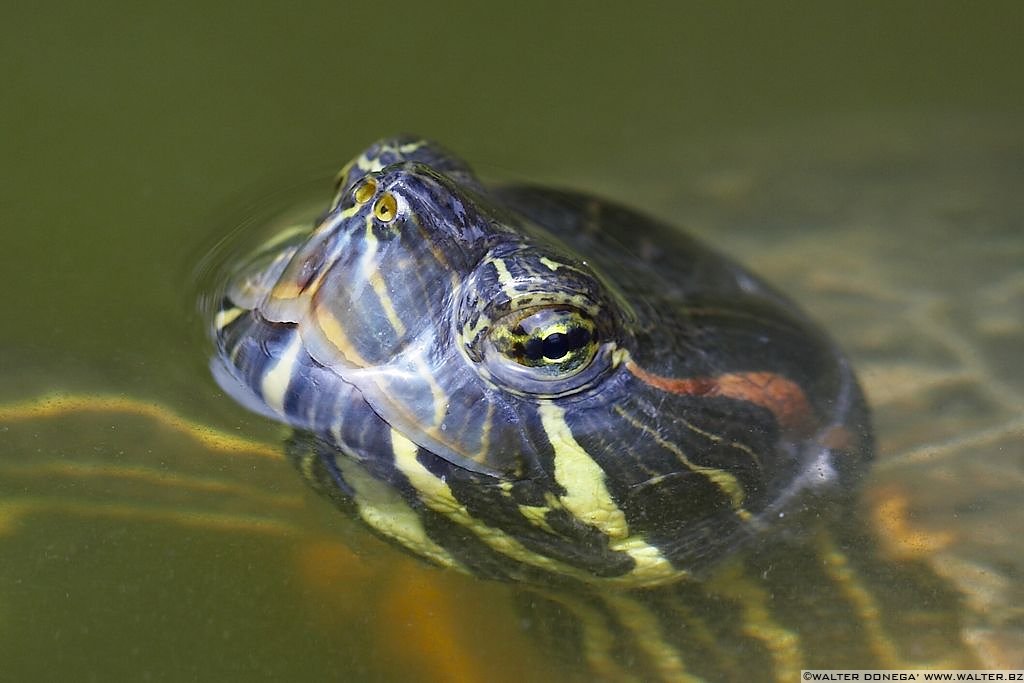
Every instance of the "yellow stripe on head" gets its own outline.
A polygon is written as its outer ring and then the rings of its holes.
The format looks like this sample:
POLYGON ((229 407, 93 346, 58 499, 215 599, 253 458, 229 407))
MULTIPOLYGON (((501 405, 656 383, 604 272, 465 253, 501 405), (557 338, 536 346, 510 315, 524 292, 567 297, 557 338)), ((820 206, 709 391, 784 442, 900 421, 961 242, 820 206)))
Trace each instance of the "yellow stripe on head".
POLYGON ((564 418, 564 411, 555 404, 549 402, 539 405, 539 413, 550 443, 554 451, 554 474, 557 482, 567 492, 559 498, 565 508, 579 520, 600 530, 612 539, 623 539, 630 534, 624 514, 615 502, 607 488, 604 471, 576 441, 564 418))
POLYGON ((298 355, 302 348, 301 338, 297 333, 293 333, 287 346, 276 363, 264 373, 260 387, 263 400, 266 405, 280 414, 284 413, 285 394, 293 376, 298 355))
POLYGON ((247 312, 247 310, 239 307, 232 307, 230 308, 222 309, 217 312, 214 319, 214 326, 217 331, 221 331, 241 315, 247 312))
POLYGON ((334 459, 345 480, 355 492, 353 499, 362 520, 372 528, 418 555, 443 566, 470 573, 442 547, 429 538, 419 516, 393 488, 369 475, 361 465, 343 455, 334 459))
POLYGON ((321 305, 316 305, 313 309, 312 321, 326 339, 349 365, 360 367, 365 367, 369 364, 359 353, 349 339, 343 327, 333 315, 321 305))
POLYGON ((660 446, 671 452, 682 464, 690 470, 705 477, 729 498, 735 514, 745 521, 751 519, 751 513, 742 507, 745 497, 744 489, 735 476, 731 473, 723 469, 700 465, 693 463, 675 443, 666 440, 653 430, 634 417, 625 412, 621 407, 615 406, 614 410, 635 428, 643 432, 652 439, 660 446))

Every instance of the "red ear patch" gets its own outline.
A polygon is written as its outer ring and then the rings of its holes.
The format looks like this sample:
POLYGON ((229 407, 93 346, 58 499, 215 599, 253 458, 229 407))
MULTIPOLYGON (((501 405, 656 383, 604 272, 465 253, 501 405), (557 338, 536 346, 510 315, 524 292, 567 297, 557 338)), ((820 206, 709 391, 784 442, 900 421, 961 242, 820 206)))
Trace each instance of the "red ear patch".
POLYGON ((721 396, 750 402, 771 411, 779 424, 785 431, 808 432, 813 426, 813 412, 803 390, 794 382, 778 374, 769 372, 754 372, 728 373, 713 377, 679 378, 663 377, 646 371, 630 359, 625 364, 630 373, 649 386, 675 394, 699 396, 721 396))

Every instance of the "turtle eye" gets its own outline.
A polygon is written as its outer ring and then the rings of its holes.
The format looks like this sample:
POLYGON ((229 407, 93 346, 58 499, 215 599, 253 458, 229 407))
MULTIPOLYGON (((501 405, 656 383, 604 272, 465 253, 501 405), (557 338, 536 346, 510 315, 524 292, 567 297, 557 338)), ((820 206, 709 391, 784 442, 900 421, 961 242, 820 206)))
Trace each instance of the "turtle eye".
POLYGON ((525 374, 536 380, 557 380, 572 377, 586 368, 594 358, 599 348, 597 326, 594 320, 582 311, 566 306, 540 308, 530 308, 511 313, 491 327, 485 342, 485 356, 489 366, 505 365, 509 374, 525 374))

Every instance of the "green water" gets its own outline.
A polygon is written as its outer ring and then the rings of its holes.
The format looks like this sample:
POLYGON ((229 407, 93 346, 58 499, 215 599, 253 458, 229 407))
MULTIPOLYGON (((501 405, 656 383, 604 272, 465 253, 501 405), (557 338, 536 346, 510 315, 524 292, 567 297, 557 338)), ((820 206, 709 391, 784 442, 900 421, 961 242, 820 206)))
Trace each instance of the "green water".
MULTIPOLYGON (((1024 574, 1023 518, 1012 503, 1024 488, 1021 348, 1024 152, 1024 5, 1017 3, 721 3, 687 6, 518 4, 502 11, 466 4, 331 3, 297 9, 288 4, 57 4, 8 8, 0 32, 1 278, 0 401, 8 405, 58 390, 156 401, 186 418, 273 445, 281 432, 226 400, 208 376, 202 325, 195 310, 195 267, 220 235, 295 193, 382 135, 409 130, 441 140, 491 178, 540 180, 594 190, 675 220, 751 263, 805 303, 849 348, 874 399, 886 464, 878 475, 918 485, 922 507, 961 538, 943 565, 960 575, 988 567, 997 628, 1021 618, 1012 585, 1024 574)), ((556 678, 573 673, 573 663, 531 659, 507 591, 426 571, 348 526, 279 460, 217 452, 154 420, 125 412, 76 412, 70 416, 6 418, 0 424, 0 655, 3 680, 449 679, 456 672, 485 672, 494 680, 556 678), (450 664, 396 653, 455 618, 450 664), (456 611, 404 616, 402 596, 425 596, 424 582, 456 611), (331 569, 339 538, 356 552, 331 569)))

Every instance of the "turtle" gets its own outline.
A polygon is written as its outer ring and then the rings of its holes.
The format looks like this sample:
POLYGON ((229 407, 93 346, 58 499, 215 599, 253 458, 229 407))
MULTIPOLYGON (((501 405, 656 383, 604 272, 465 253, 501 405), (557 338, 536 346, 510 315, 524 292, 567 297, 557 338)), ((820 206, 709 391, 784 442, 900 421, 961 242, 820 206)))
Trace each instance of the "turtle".
POLYGON ((594 677, 612 680, 792 680, 802 668, 964 667, 977 663, 961 639, 961 595, 918 557, 888 553, 869 527, 859 490, 874 453, 871 417, 855 374, 839 346, 789 298, 744 267, 678 229, 606 199, 533 185, 487 185, 459 157, 420 137, 402 136, 375 142, 338 173, 333 200, 314 226, 288 229, 226 265, 209 316, 213 373, 223 388, 244 406, 293 428, 286 450, 304 478, 343 511, 425 562, 486 579, 517 583, 553 616, 542 636, 553 647, 581 652, 594 677))

